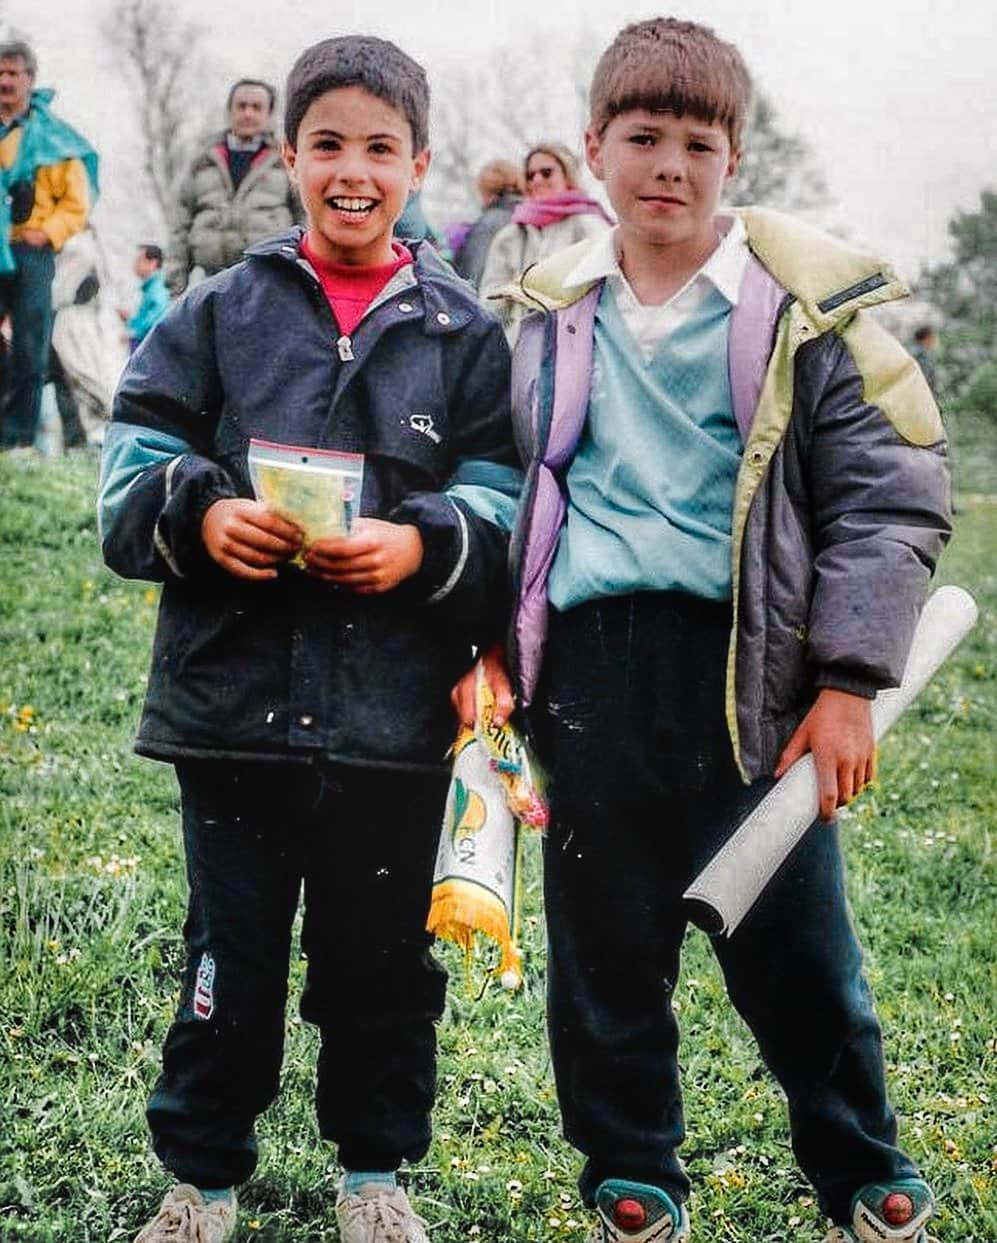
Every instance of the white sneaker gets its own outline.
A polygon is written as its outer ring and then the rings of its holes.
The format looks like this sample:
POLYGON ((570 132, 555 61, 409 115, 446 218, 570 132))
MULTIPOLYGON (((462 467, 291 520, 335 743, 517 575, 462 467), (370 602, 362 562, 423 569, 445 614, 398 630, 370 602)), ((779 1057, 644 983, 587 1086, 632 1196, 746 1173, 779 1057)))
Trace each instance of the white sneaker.
POLYGON ((231 1199, 206 1201, 194 1185, 178 1184, 166 1195, 156 1216, 141 1231, 133 1243, 226 1243, 234 1233, 237 1219, 237 1206, 234 1194, 231 1199))
POLYGON ((657 1187, 620 1179, 613 1179, 602 1182, 596 1192, 596 1208, 598 1220, 587 1243, 689 1243, 689 1220, 685 1208, 674 1203, 669 1196, 657 1187))
POLYGON ((866 1185, 857 1192, 852 1203, 852 1221, 848 1226, 834 1226, 825 1237, 824 1243, 938 1243, 926 1232, 925 1225, 933 1213, 934 1202, 928 1185, 918 1178, 888 1183, 866 1185))
POLYGON ((403 1188, 379 1183, 367 1183, 360 1186, 356 1193, 346 1194, 341 1190, 336 1205, 336 1215, 342 1243, 429 1243, 426 1231, 427 1223, 415 1213, 403 1188))

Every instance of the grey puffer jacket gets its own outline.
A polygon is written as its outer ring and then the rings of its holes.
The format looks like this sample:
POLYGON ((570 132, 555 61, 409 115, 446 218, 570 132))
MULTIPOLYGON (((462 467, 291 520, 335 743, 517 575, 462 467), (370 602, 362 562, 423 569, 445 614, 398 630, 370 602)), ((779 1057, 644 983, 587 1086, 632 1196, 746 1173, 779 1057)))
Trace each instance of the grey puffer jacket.
MULTIPOLYGON (((733 753, 746 779, 771 773, 785 743, 823 686, 870 697, 899 681, 935 563, 950 532, 949 481, 944 430, 927 384, 913 360, 868 314, 868 309, 908 293, 889 266, 775 212, 740 208, 752 253, 731 322, 728 364, 734 412, 744 445, 733 505, 732 558, 734 618, 728 655, 726 708, 733 753)), ((510 646, 521 700, 529 705, 537 683, 546 635, 548 577, 567 507, 567 473, 584 428, 590 387, 593 321, 601 285, 566 285, 585 243, 540 264, 506 294, 547 310, 526 318, 513 362, 513 406, 517 439, 528 473, 511 551, 517 602, 510 646)))
POLYGON ((226 151, 226 136, 222 133, 195 159, 179 190, 166 269, 166 280, 174 292, 182 292, 193 269, 200 267, 210 276, 238 262, 248 247, 268 237, 282 233, 301 218, 301 209, 281 160, 280 151, 272 136, 268 136, 237 188, 232 181, 226 151))

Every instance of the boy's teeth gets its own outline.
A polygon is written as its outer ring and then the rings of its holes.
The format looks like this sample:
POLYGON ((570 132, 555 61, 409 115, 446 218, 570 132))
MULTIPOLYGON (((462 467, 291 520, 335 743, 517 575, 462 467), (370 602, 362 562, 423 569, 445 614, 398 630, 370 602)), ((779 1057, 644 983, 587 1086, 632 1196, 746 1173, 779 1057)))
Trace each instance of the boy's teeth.
POLYGON ((332 198, 332 205, 338 209, 349 211, 361 211, 366 210, 373 206, 374 201, 366 198, 332 198))

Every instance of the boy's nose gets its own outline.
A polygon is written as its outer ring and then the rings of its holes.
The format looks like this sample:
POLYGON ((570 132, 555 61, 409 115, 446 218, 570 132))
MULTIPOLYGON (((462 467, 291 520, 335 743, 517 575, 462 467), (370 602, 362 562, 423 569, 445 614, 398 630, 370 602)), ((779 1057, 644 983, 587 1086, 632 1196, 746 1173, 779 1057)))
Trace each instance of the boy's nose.
POLYGON ((361 152, 357 151, 351 151, 347 149, 340 158, 336 172, 337 179, 346 182, 356 182, 366 179, 366 163, 361 152))
POLYGON ((664 180, 681 180, 685 173, 685 164, 684 151, 678 148, 662 146, 659 150, 655 170, 656 176, 664 180))

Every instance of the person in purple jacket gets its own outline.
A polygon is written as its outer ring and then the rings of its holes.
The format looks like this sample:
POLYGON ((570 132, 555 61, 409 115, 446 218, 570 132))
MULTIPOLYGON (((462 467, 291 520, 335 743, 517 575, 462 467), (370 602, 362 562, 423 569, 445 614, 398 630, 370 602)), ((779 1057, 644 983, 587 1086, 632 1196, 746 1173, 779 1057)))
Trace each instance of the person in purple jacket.
MULTIPOLYGON (((585 1155, 580 1191, 597 1215, 593 1243, 687 1240, 689 1183, 677 1156, 684 1134, 672 998, 689 914, 681 895, 735 825, 797 757, 814 753, 823 821, 812 828, 733 938, 713 942, 731 996, 788 1099, 794 1152, 832 1223, 827 1243, 926 1243, 933 1195, 897 1142, 897 1124, 887 1098, 881 1037, 847 904, 834 811, 854 797, 876 772, 870 705, 878 690, 898 683, 929 579, 950 528, 946 445, 936 406, 917 366, 866 310, 907 293, 888 265, 769 210, 719 211, 720 195, 737 169, 751 81, 738 50, 695 23, 658 18, 624 28, 601 58, 593 79, 585 154, 616 212, 619 227, 544 260, 506 292, 531 312, 523 321, 513 363, 514 426, 528 472, 512 546, 516 607, 508 653, 488 651, 484 664, 504 717, 517 691, 550 781, 551 826, 544 856, 549 941, 549 1033, 566 1138, 585 1155)), ((473 715, 471 677, 453 693, 461 718, 473 715)))

